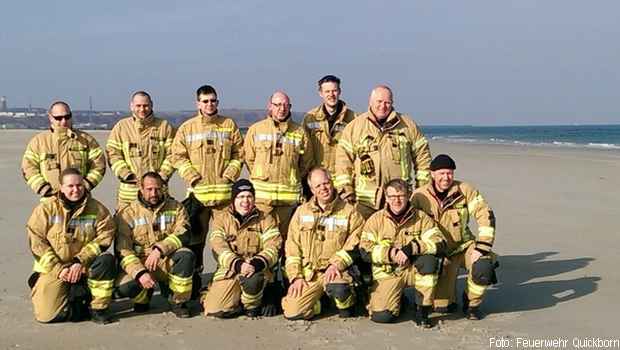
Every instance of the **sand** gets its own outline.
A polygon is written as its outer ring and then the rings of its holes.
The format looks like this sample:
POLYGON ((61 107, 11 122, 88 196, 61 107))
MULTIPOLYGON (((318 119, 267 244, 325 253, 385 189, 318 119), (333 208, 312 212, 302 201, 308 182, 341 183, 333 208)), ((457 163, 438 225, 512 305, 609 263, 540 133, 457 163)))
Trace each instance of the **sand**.
MULTIPOLYGON (((495 249, 500 256, 499 284, 489 291, 482 310, 488 315, 481 321, 466 321, 460 314, 434 318, 439 324, 431 330, 420 330, 413 325, 411 312, 406 313, 397 324, 377 325, 364 318, 342 320, 333 315, 310 322, 289 322, 280 317, 257 320, 242 318, 231 320, 206 319, 203 315, 180 321, 167 311, 163 299, 156 297, 156 308, 147 315, 132 315, 128 301, 116 303, 113 309, 119 312, 119 321, 103 327, 90 322, 43 325, 34 321, 26 279, 32 267, 32 258, 28 249, 24 225, 38 200, 23 181, 19 168, 25 145, 36 131, 0 131, 0 222, 4 239, 0 247, 0 348, 39 349, 43 348, 116 349, 134 348, 165 349, 222 349, 235 347, 246 349, 410 349, 414 347, 429 349, 480 349, 497 347, 498 343, 489 344, 491 337, 506 339, 507 348, 525 348, 524 340, 555 339, 567 340, 567 348, 571 348, 573 339, 595 338, 618 339, 618 307, 616 303, 620 281, 620 251, 618 247, 620 214, 620 151, 607 151, 514 146, 465 144, 430 142, 433 154, 448 153, 457 160, 456 178, 472 183, 479 188, 495 211, 497 218, 497 239, 495 249)), ((94 192, 95 197, 113 209, 116 183, 109 169, 104 181, 94 192)), ((170 186, 175 197, 182 200, 185 189, 176 175, 170 186)), ((107 132, 94 132, 103 145, 107 132)), ((206 271, 214 271, 212 260, 206 271)))

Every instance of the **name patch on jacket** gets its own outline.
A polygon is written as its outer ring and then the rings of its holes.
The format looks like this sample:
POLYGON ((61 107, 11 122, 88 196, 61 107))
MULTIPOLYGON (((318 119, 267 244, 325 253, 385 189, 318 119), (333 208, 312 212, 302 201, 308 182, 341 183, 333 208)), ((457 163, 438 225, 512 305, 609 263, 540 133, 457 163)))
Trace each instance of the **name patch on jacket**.
MULTIPOLYGON (((321 217, 319 220, 319 225, 325 227, 329 231, 333 231, 338 227, 342 228, 346 228, 348 223, 346 218, 335 216, 329 216, 327 217, 321 217)), ((307 223, 314 224, 315 220, 314 216, 310 215, 301 215, 300 220, 302 224, 307 223)))

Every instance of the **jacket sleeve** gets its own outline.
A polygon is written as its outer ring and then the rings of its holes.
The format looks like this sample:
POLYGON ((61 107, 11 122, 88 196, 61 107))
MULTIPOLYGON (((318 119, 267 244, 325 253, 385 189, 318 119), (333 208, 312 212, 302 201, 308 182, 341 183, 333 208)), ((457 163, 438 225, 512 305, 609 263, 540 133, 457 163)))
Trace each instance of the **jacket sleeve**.
POLYGON ((334 185, 342 198, 346 198, 354 194, 353 181, 354 179, 353 168, 355 157, 353 135, 353 123, 349 123, 345 128, 336 148, 335 163, 335 170, 334 185))
POLYGON ((76 256, 83 266, 88 267, 93 262, 95 258, 110 247, 115 236, 116 225, 107 208, 102 205, 98 205, 95 223, 95 238, 91 241, 86 243, 78 253, 76 256))
POLYGON ((175 222, 173 232, 165 238, 154 245, 161 251, 164 256, 167 256, 173 253, 180 248, 189 244, 191 235, 191 229, 188 216, 183 206, 179 204, 175 212, 175 222))
POLYGON ((103 150, 92 135, 87 135, 86 139, 88 144, 88 170, 84 177, 86 185, 88 190, 91 191, 101 182, 105 174, 106 168, 106 164, 105 155, 103 150))
POLYGON ((188 186, 201 177, 200 173, 193 167, 189 156, 188 145, 186 141, 186 129, 185 125, 182 125, 175 135, 172 147, 172 162, 177 170, 188 186))
POLYGON ((132 230, 129 225, 128 219, 126 217, 126 210, 121 209, 115 216, 115 221, 117 226, 118 234, 115 243, 115 252, 120 261, 121 268, 130 276, 135 279, 138 274, 146 269, 142 262, 133 249, 134 243, 132 232, 132 230))
POLYGON ((44 159, 40 158, 44 156, 39 149, 36 138, 33 138, 28 144, 22 159, 21 167, 22 173, 29 187, 37 194, 42 195, 41 191, 49 184, 45 179, 41 173, 40 166, 44 159))
POLYGON ((394 243, 390 240, 379 240, 380 232, 382 228, 379 221, 378 216, 383 214, 378 214, 370 217, 364 226, 361 236, 360 245, 360 249, 364 250, 371 260, 372 264, 377 265, 391 264, 389 254, 390 250, 394 243))
POLYGON ((304 278, 303 272, 302 249, 300 238, 300 219, 299 221, 300 213, 299 207, 295 212, 292 218, 289 226, 289 230, 285 244, 285 271, 290 282, 292 282, 296 279, 300 278, 304 278))
POLYGON ((421 223, 421 232, 420 237, 412 242, 412 245, 416 245, 418 255, 424 255, 429 254, 434 255, 442 252, 445 245, 445 239, 434 220, 422 211, 418 211, 417 214, 419 215, 421 223))
POLYGON ((358 250, 361 236, 364 224, 364 219, 355 209, 351 214, 349 220, 349 234, 342 249, 336 252, 335 256, 330 259, 330 264, 334 264, 340 271, 344 271, 355 262, 356 258, 359 254, 358 250))
POLYGON ((223 177, 227 179, 231 182, 235 182, 240 175, 243 162, 243 140, 240 132, 236 124, 235 125, 233 121, 233 130, 231 134, 231 147, 230 160, 228 160, 228 164, 223 173, 223 177))
POLYGON ((414 121, 411 130, 413 136, 412 149, 412 153, 414 156, 414 164, 416 173, 416 189, 426 184, 430 181, 430 169, 431 155, 428 141, 414 121))
POLYGON ((258 258, 262 260, 267 267, 272 267, 277 263, 282 245, 282 237, 279 230, 277 222, 271 214, 266 214, 261 225, 262 230, 261 232, 260 239, 262 250, 257 255, 258 258))
POLYGON ((107 157, 110 168, 116 177, 122 180, 126 180, 132 173, 130 166, 124 158, 123 149, 123 141, 121 137, 120 125, 117 123, 110 133, 107 141, 106 148, 107 157))
POLYGON ((471 188, 467 191, 467 206, 470 217, 474 217, 478 225, 478 234, 475 248, 480 251, 486 253, 490 252, 493 246, 495 238, 495 231, 496 225, 494 213, 478 190, 471 188))
POLYGON ((175 128, 168 123, 165 123, 165 128, 164 132, 165 136, 164 141, 164 148, 165 156, 163 161, 160 167, 159 172, 160 176, 166 181, 171 177, 175 170, 172 160, 172 151, 173 143, 175 135, 175 128))
POLYGON ((254 167, 254 162, 256 155, 254 148, 254 138, 255 130, 253 126, 248 129, 248 130, 243 141, 244 160, 248 169, 249 173, 252 174, 254 167))
POLYGON ((303 133, 301 153, 299 168, 300 170, 299 174, 301 179, 305 178, 307 174, 315 164, 314 163, 314 156, 310 139, 308 132, 304 129, 302 129, 303 133))
POLYGON ((47 239, 47 233, 50 228, 48 220, 49 215, 45 211, 42 205, 38 205, 34 210, 27 223, 26 227, 30 248, 35 261, 34 268, 34 272, 45 273, 49 273, 54 276, 58 276, 64 267, 70 266, 70 263, 62 263, 47 239))
POLYGON ((226 214, 222 213, 221 215, 215 215, 212 229, 209 235, 209 243, 218 263, 218 270, 223 267, 225 272, 225 277, 229 278, 233 276, 235 272, 234 270, 234 266, 237 261, 241 259, 232 249, 226 239, 229 232, 227 232, 228 226, 225 221, 226 214))

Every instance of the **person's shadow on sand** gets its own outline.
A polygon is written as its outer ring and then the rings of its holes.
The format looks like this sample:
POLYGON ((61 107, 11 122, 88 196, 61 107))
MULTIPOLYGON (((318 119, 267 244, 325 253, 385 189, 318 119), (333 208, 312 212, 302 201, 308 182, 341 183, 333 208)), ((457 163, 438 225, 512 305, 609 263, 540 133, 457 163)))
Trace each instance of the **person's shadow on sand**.
MULTIPOLYGON (((551 277, 586 267, 594 259, 590 257, 560 260, 545 260, 558 252, 541 252, 528 255, 511 255, 499 256, 500 267, 497 271, 499 283, 487 291, 483 305, 483 310, 488 314, 493 314, 533 310, 548 308, 555 306, 559 303, 579 298, 597 291, 597 283, 601 278, 597 276, 586 276, 574 279, 562 280, 551 277)), ((462 287, 463 281, 459 281, 462 287)))

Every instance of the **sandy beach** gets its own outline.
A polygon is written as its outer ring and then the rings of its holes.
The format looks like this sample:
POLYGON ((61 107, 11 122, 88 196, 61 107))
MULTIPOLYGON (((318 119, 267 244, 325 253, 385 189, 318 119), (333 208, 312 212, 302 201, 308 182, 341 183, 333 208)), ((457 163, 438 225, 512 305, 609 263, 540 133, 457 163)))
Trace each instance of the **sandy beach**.
MULTIPOLYGON (((122 301, 112 307, 119 313, 119 321, 103 327, 90 322, 43 325, 34 321, 26 279, 31 270, 33 261, 27 245, 24 225, 38 200, 24 182, 19 167, 26 144, 36 131, 4 131, 0 133, 0 222, 3 239, 0 245, 0 349, 136 349, 225 349, 235 347, 242 349, 390 349, 476 349, 495 348, 489 338, 504 338, 511 342, 511 348, 518 348, 517 339, 566 339, 568 349, 576 339, 592 338, 619 339, 617 295, 620 287, 620 226, 614 220, 620 216, 620 152, 595 150, 431 142, 431 154, 448 153, 457 161, 456 179, 470 182, 480 189, 494 210, 497 218, 497 236, 495 250, 500 256, 499 284, 489 291, 483 307, 486 318, 478 322, 464 320, 461 314, 433 318, 440 323, 429 331, 414 327, 411 311, 407 313, 394 325, 377 325, 364 318, 342 320, 333 315, 309 322, 289 322, 281 317, 253 320, 243 317, 232 320, 207 319, 203 315, 180 321, 169 312, 162 298, 156 296, 156 306, 148 315, 132 315, 130 302, 122 301)), ((113 210, 117 183, 109 168, 103 183, 95 189, 94 196, 113 210)), ((184 197, 184 187, 176 174, 171 184, 172 194, 179 200, 184 197)), ((102 146, 108 132, 93 132, 102 146)), ((212 272, 215 266, 211 261, 205 272, 212 272)))

